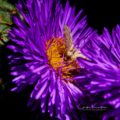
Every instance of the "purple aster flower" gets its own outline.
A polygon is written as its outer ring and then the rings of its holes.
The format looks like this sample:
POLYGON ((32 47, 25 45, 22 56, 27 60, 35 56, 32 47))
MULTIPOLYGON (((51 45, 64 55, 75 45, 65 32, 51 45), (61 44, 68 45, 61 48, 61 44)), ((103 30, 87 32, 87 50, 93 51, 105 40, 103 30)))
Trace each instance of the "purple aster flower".
POLYGON ((103 33, 104 34, 100 36, 96 35, 91 41, 88 41, 87 46, 84 47, 83 52, 83 53, 91 59, 91 61, 84 61, 78 58, 79 63, 80 62, 86 66, 87 70, 92 73, 89 80, 85 83, 88 83, 85 85, 87 90, 89 90, 91 94, 102 96, 101 101, 98 102, 99 105, 103 105, 108 106, 108 104, 111 108, 111 110, 106 113, 103 118, 104 120, 108 120, 110 117, 114 117, 118 120, 120 119, 120 77, 120 27, 118 24, 115 30, 114 28, 112 31, 112 35, 110 35, 109 31, 105 28, 103 33), (94 49, 91 49, 92 48, 94 49))
POLYGON ((81 89, 77 87, 77 86, 74 80, 82 78, 79 76, 81 66, 77 62, 76 58, 79 57, 86 59, 86 57, 79 51, 86 42, 93 32, 92 32, 91 28, 87 28, 86 17, 80 18, 82 14, 82 9, 79 13, 75 14, 75 9, 71 7, 67 2, 65 8, 60 4, 60 1, 55 0, 27 0, 18 3, 17 8, 21 16, 14 16, 13 19, 14 25, 9 33, 9 37, 13 43, 8 46, 14 53, 9 56, 10 60, 11 70, 11 74, 15 76, 12 82, 16 84, 16 87, 11 90, 14 91, 20 91, 30 85, 35 85, 35 86, 31 93, 30 98, 40 102, 42 112, 49 112, 51 117, 52 116, 56 115, 56 117, 62 120, 77 119, 76 116, 75 110, 79 107, 81 98, 83 97, 83 93, 81 89))

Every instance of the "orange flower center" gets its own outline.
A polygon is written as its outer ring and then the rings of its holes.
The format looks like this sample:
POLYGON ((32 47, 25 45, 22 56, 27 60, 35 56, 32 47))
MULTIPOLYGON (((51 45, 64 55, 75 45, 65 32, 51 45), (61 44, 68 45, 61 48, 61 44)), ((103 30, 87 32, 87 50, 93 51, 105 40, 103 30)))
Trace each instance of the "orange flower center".
POLYGON ((65 44, 64 39, 60 38, 53 38, 52 40, 48 40, 46 43, 46 51, 48 58, 49 64, 53 67, 56 72, 59 72, 57 71, 61 70, 61 74, 63 79, 65 80, 67 79, 71 80, 71 79, 73 76, 73 74, 78 73, 78 68, 80 68, 76 61, 77 60, 72 60, 72 59, 67 57, 66 54, 67 50, 66 52, 66 48, 65 44))

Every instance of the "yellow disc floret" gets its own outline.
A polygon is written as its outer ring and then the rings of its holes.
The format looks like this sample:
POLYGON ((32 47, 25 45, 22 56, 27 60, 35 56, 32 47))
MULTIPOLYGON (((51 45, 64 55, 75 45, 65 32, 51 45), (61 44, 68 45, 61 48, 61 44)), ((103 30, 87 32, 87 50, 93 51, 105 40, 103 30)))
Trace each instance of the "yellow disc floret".
POLYGON ((66 52, 66 48, 65 44, 64 39, 60 38, 53 38, 52 40, 48 40, 46 43, 46 53, 48 57, 49 64, 53 67, 53 68, 57 73, 60 69, 61 71, 61 75, 64 80, 67 79, 71 79, 73 76, 73 72, 79 72, 77 71, 79 67, 79 66, 76 61, 77 60, 75 60, 68 58, 67 59, 66 52))

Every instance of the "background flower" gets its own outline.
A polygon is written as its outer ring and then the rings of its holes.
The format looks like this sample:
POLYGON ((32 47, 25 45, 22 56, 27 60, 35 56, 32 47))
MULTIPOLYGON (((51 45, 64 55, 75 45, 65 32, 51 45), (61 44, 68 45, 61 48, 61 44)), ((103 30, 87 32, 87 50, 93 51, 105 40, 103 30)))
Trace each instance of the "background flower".
POLYGON ((109 32, 105 27, 103 34, 100 36, 96 35, 96 37, 92 38, 90 42, 89 40, 86 46, 85 46, 83 50, 85 55, 87 56, 92 60, 90 61, 83 61, 79 59, 79 61, 83 63, 86 67, 89 72, 91 72, 91 75, 89 75, 90 79, 87 81, 86 82, 87 84, 85 85, 88 90, 92 94, 94 94, 94 104, 109 106, 103 118, 104 120, 108 120, 110 117, 114 117, 118 120, 120 119, 120 114, 119 116, 120 108, 120 55, 120 26, 118 25, 115 27, 117 28, 112 30, 112 34, 111 36, 109 32), (97 98, 98 95, 100 99, 97 98))
POLYGON ((77 65, 77 61, 73 60, 67 61, 71 63, 66 66, 67 62, 61 65, 63 54, 66 50, 64 46, 64 33, 63 29, 66 24, 71 32, 72 37, 74 46, 80 51, 80 48, 87 42, 88 38, 92 36, 92 32, 91 28, 87 28, 86 17, 81 18, 82 10, 79 13, 75 14, 75 9, 71 7, 67 2, 64 9, 60 2, 61 1, 39 0, 28 0, 17 3, 17 8, 20 12, 20 16, 13 16, 14 26, 9 33, 9 37, 12 42, 8 47, 14 52, 9 56, 11 68, 11 74, 16 77, 12 80, 17 86, 11 90, 14 91, 21 91, 29 85, 35 85, 35 86, 30 96, 31 99, 29 104, 32 104, 32 100, 34 99, 40 103, 41 108, 42 112, 49 112, 51 116, 56 115, 57 118, 62 119, 77 119, 77 113, 76 109, 80 106, 83 95, 82 89, 78 88, 74 80, 75 79, 81 78, 79 74, 81 67, 77 65), (71 72, 69 69, 73 67, 77 67, 71 72), (77 75, 75 74, 77 69, 78 71, 77 75), (57 64, 58 61, 61 64, 57 64), (61 44, 61 46, 58 45, 61 44), (62 58, 61 56, 62 53, 62 58))

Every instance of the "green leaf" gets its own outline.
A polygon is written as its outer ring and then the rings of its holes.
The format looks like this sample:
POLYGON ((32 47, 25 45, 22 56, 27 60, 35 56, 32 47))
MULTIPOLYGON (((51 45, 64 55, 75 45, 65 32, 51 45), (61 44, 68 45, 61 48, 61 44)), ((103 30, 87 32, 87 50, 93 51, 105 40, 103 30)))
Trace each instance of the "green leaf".
POLYGON ((8 40, 7 36, 7 32, 10 28, 11 23, 12 25, 11 16, 12 14, 16 13, 16 11, 15 6, 11 4, 8 2, 6 1, 8 0, 0 0, 0 45, 3 45, 5 41, 6 43, 8 40))

